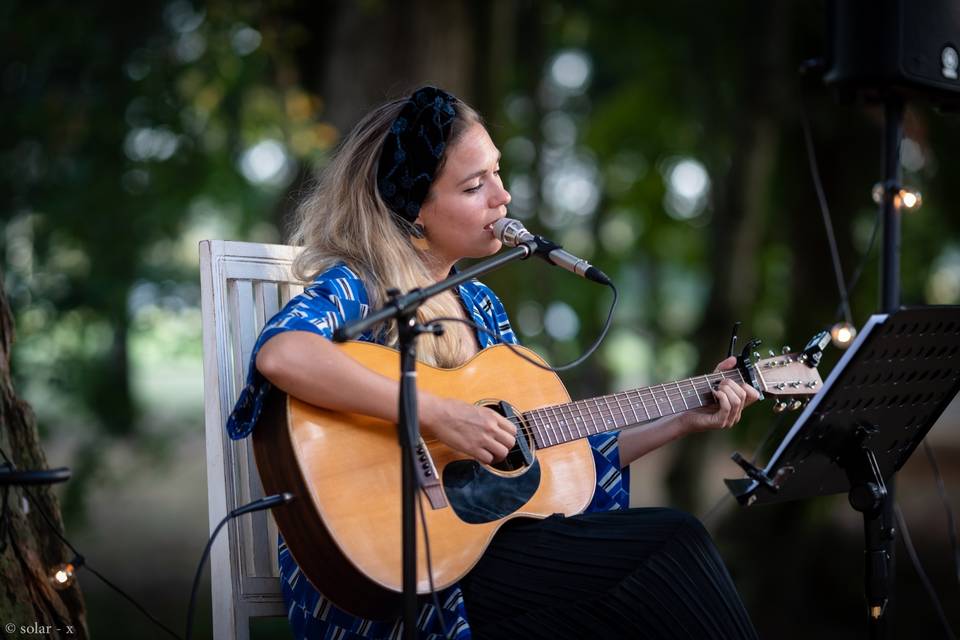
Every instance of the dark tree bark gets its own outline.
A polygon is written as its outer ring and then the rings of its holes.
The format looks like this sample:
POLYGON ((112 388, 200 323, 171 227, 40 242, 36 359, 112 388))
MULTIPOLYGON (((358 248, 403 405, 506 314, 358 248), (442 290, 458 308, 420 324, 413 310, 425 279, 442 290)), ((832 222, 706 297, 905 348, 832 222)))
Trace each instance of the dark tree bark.
MULTIPOLYGON (((481 112, 489 105, 494 74, 480 76, 476 53, 478 45, 486 43, 494 24, 502 12, 494 13, 492 5, 464 0, 437 2, 430 0, 404 0, 382 3, 359 3, 346 0, 329 0, 303 5, 282 18, 303 26, 308 36, 296 52, 296 70, 302 85, 322 98, 324 106, 320 118, 332 124, 343 137, 367 111, 389 99, 404 95, 423 83, 439 86, 470 102, 479 99, 481 112)), ((274 214, 279 228, 288 232, 288 221, 311 175, 311 167, 301 167, 296 179, 274 214)))
MULTIPOLYGON (((26 494, 20 487, 3 488, 3 520, 0 524, 0 627, 4 632, 4 637, 15 638, 31 633, 30 624, 35 629, 49 628, 54 631, 37 636, 87 638, 85 603, 77 583, 63 591, 54 590, 47 577, 52 567, 72 559, 72 554, 51 529, 52 524, 62 535, 63 529, 58 499, 47 487, 29 487, 30 500, 25 501, 26 494), (44 513, 50 518, 50 525, 44 518, 44 513)), ((40 444, 34 416, 30 407, 17 397, 12 385, 10 371, 10 351, 14 334, 13 320, 4 290, 0 285, 0 440, 4 450, 18 469, 44 469, 48 465, 40 444)))
MULTIPOLYGON (((791 8, 784 2, 752 4, 757 23, 750 28, 744 48, 743 77, 739 84, 742 106, 732 127, 737 133, 728 173, 718 186, 713 227, 711 254, 711 269, 714 279, 706 309, 704 324, 697 333, 701 370, 714 365, 730 337, 730 331, 735 321, 745 319, 759 292, 756 256, 766 232, 771 199, 769 190, 775 174, 783 124, 780 120, 786 94, 791 8)), ((682 439, 667 479, 667 483, 673 503, 694 511, 700 506, 697 491, 702 465, 710 437, 702 436, 682 439)), ((740 345, 750 336, 742 335, 740 345)))

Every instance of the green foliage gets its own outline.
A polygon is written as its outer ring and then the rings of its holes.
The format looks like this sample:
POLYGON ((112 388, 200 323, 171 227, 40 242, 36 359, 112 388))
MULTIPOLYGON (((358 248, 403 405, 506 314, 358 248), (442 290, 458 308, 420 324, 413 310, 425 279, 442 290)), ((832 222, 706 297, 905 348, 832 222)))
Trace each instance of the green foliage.
POLYGON ((0 190, 3 196, 5 284, 18 315, 19 340, 15 356, 15 375, 32 400, 52 400, 38 404, 43 426, 83 434, 73 486, 83 493, 85 469, 92 471, 100 434, 127 437, 139 431, 142 418, 131 389, 130 337, 161 325, 149 320, 159 310, 169 315, 198 304, 196 241, 214 229, 229 237, 279 237, 265 215, 294 174, 296 160, 320 155, 335 139, 334 129, 319 120, 320 99, 302 89, 290 53, 304 35, 297 25, 270 20, 284 4, 211 2, 199 7, 183 1, 132 4, 13 3, 13 19, 3 21, 3 111, 7 117, 0 190), (269 173, 250 164, 252 154, 265 140, 269 173))
MULTIPOLYGON (((742 335, 795 346, 836 320, 839 297, 800 127, 803 113, 808 117, 846 279, 864 264, 851 300, 855 325, 878 307, 878 239, 870 249, 876 214, 869 190, 880 177, 881 112, 874 106, 838 102, 819 82, 796 73, 800 61, 824 54, 823 3, 628 3, 609 0, 541 0, 508 6, 481 2, 472 8, 477 25, 497 25, 476 35, 488 56, 475 64, 497 78, 473 80, 503 156, 504 177, 515 198, 510 213, 602 267, 622 289, 614 329, 595 358, 565 377, 574 398, 708 371, 724 354, 732 321, 743 320, 742 335), (568 67, 553 75, 562 54, 568 67)), ((159 451, 155 409, 188 401, 185 383, 144 384, 144 362, 185 379, 183 362, 198 360, 199 340, 196 240, 206 237, 279 241, 283 217, 312 165, 321 163, 339 134, 325 119, 324 105, 350 93, 345 86, 322 91, 321 57, 330 55, 344 4, 212 0, 204 4, 152 0, 141 4, 10 2, 0 5, 0 104, 6 119, 0 150, 3 281, 18 316, 15 374, 49 434, 72 438, 76 461, 71 489, 78 498, 95 472, 103 439, 128 438, 159 451)), ((960 302, 960 245, 951 189, 959 160, 957 119, 913 101, 907 110, 904 182, 924 192, 923 208, 903 216, 902 297, 905 304, 960 302)), ((608 293, 544 264, 516 265, 488 279, 510 308, 522 340, 556 363, 573 359, 597 336, 609 303, 608 293)), ((757 407, 730 436, 742 451, 750 451, 770 429, 770 414, 757 407)), ((676 474, 687 477, 686 493, 673 484, 677 501, 696 495, 696 455, 676 474)), ((384 2, 365 2, 354 18, 372 21, 390 13, 384 2)), ((808 523, 825 516, 800 509, 771 518, 808 523)), ((377 91, 384 96, 417 77, 392 79, 377 91)), ((66 513, 80 514, 79 501, 67 499, 66 513)), ((393 61, 383 60, 382 77, 394 73, 393 61)), ((171 414, 160 419, 164 426, 184 421, 171 414)), ((827 371, 839 354, 830 353, 823 368, 827 371)))

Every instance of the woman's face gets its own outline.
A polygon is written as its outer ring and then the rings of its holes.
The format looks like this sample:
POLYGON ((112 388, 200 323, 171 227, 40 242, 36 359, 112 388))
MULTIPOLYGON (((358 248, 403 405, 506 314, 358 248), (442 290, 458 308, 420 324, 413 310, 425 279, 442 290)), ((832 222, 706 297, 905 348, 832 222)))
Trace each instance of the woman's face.
POLYGON ((417 221, 424 226, 429 252, 437 261, 443 277, 451 265, 461 258, 488 256, 498 251, 502 244, 494 237, 491 227, 494 222, 506 216, 506 206, 512 198, 504 188, 499 173, 500 154, 483 125, 475 123, 463 134, 458 142, 449 149, 443 169, 434 181, 429 195, 422 207, 417 221))

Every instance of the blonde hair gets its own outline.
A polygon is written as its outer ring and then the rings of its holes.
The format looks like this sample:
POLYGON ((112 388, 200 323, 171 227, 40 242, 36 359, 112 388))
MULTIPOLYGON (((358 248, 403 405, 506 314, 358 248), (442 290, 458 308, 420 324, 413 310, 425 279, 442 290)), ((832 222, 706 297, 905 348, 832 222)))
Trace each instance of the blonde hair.
MULTIPOLYGON (((371 307, 378 307, 386 301, 388 289, 395 288, 405 292, 434 283, 422 241, 414 240, 408 223, 394 214, 382 199, 377 186, 378 161, 384 138, 406 101, 406 98, 390 102, 374 110, 362 119, 342 142, 305 200, 298 206, 291 242, 305 247, 293 264, 295 276, 305 282, 311 281, 319 274, 338 263, 344 263, 364 280, 371 307)), ((443 336, 422 335, 418 341, 418 360, 435 366, 450 367, 461 365, 471 354, 466 341, 475 339, 473 332, 461 323, 445 323, 443 336)), ((451 290, 426 301, 417 312, 418 322, 425 323, 440 317, 463 317, 463 311, 458 298, 451 290)), ((445 147, 448 152, 468 128, 483 121, 477 112, 461 101, 455 104, 456 115, 445 147)), ((385 331, 387 344, 395 347, 397 340, 396 322, 373 328, 375 333, 385 331)), ((438 177, 443 168, 446 152, 437 169, 438 177)))

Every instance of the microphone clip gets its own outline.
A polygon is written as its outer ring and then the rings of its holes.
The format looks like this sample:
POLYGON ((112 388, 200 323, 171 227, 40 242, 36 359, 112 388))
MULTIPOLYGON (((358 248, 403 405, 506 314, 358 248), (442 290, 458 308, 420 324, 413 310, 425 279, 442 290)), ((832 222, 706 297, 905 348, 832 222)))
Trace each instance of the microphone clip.
POLYGON ((533 237, 522 243, 531 248, 531 252, 527 257, 535 254, 542 257, 552 264, 557 264, 551 258, 550 253, 555 250, 562 249, 562 245, 557 244, 539 235, 534 234, 533 237))

